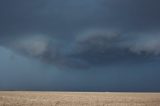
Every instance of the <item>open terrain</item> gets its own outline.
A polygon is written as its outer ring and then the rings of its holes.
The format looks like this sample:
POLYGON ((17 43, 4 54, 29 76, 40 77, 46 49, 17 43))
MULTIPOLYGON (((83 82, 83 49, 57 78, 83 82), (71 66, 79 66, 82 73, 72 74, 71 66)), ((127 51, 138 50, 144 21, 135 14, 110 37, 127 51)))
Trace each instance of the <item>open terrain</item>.
POLYGON ((16 91, 10 92, 5 92, 1 91, 0 94, 0 106, 160 106, 160 94, 158 93, 114 93, 106 92, 100 93, 92 92, 88 93, 82 92, 14 92, 16 91))

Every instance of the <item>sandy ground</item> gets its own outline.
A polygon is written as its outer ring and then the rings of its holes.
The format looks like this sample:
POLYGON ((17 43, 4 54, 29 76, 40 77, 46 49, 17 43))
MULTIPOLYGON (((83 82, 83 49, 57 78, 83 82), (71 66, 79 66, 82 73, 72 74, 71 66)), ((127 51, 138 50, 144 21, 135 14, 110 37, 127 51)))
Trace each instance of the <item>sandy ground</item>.
POLYGON ((88 93, 82 92, 14 92, 16 91, 10 92, 5 92, 1 91, 0 94, 0 106, 160 106, 160 93, 114 93, 106 92, 100 93, 92 92, 88 93))

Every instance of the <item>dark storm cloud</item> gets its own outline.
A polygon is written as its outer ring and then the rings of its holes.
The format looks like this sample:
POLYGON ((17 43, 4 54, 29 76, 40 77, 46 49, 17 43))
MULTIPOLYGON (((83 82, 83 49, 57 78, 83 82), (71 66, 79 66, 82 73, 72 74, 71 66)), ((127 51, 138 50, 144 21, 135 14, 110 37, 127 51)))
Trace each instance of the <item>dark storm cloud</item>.
MULTIPOLYGON (((111 13, 110 14, 111 19, 107 21, 110 22, 111 20, 111 25, 114 25, 114 27, 118 26, 119 27, 123 29, 123 28, 128 30, 139 31, 148 29, 159 28, 159 21, 160 15, 159 13, 160 7, 158 6, 160 3, 158 0, 152 0, 154 1, 146 0, 121 0, 123 1, 115 0, 106 0, 106 4, 110 4, 110 8, 109 8, 111 13)), ((107 23, 106 20, 105 22, 107 23)))
POLYGON ((0 0, 0 89, 31 90, 78 90, 85 91, 83 90, 92 91, 160 91, 159 81, 160 71, 159 73, 160 51, 160 11, 159 0, 0 0))
POLYGON ((0 33, 1 38, 0 40, 0 44, 6 47, 11 48, 16 51, 24 55, 30 56, 55 65, 62 67, 79 67, 95 66, 99 64, 107 64, 108 62, 126 59, 132 60, 135 57, 140 57, 146 55, 151 55, 156 56, 160 54, 159 45, 159 34, 158 30, 160 26, 160 16, 159 12, 160 8, 159 6, 160 2, 157 0, 113 0, 67 0, 45 0, 47 1, 39 0, 29 0, 25 1, 19 0, 0 0, 0 20, 2 24, 0 26, 0 33))
POLYGON ((112 62, 127 61, 136 61, 134 60, 140 61, 140 60, 144 62, 146 61, 146 59, 154 58, 160 55, 160 50, 159 39, 160 41, 159 33, 154 33, 138 34, 137 32, 136 36, 133 37, 135 38, 128 38, 128 36, 133 36, 131 35, 127 35, 116 32, 111 32, 104 30, 93 30, 84 34, 79 38, 78 39, 74 45, 75 45, 72 53, 71 53, 73 57, 80 58, 86 61, 95 65, 101 64, 105 65, 112 62))
POLYGON ((151 29, 159 26, 159 20, 160 16, 159 11, 160 7, 159 6, 159 1, 155 0, 149 1, 151 0, 121 0, 123 1, 115 0, 84 0, 80 1, 76 0, 67 0, 69 1, 61 0, 45 0, 47 1, 39 0, 29 0, 25 1, 17 0, 11 1, 13 0, 1 0, 0 6, 1 8, 1 33, 22 33, 30 31, 33 32, 43 32, 51 34, 53 36, 58 35, 65 37, 73 34, 87 28, 94 27, 106 27, 124 30, 124 31, 133 30, 141 30, 147 28, 151 29), (55 35, 52 33, 56 33, 55 35))
POLYGON ((128 38, 129 35, 125 35, 124 33, 120 33, 115 31, 109 31, 105 29, 91 29, 93 30, 88 30, 83 32, 83 33, 77 35, 77 36, 70 44, 63 42, 59 42, 61 41, 57 39, 53 39, 49 36, 39 35, 34 35, 17 39, 13 42, 11 42, 6 46, 24 55, 39 59, 40 60, 54 65, 58 67, 65 68, 75 68, 79 69, 83 68, 87 68, 100 65, 105 65, 112 62, 125 61, 123 60, 132 61, 136 59, 136 58, 140 60, 144 60, 144 57, 150 59, 150 57, 155 57, 159 56, 160 52, 159 48, 160 46, 159 39, 160 41, 159 32, 155 33, 139 34, 135 34, 138 35, 133 37, 135 38, 128 38))

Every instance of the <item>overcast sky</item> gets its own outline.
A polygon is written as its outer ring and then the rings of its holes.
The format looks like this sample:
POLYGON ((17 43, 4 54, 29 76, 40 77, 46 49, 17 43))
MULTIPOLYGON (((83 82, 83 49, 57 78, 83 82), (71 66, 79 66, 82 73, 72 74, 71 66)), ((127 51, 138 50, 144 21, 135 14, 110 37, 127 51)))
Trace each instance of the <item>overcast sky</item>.
POLYGON ((0 89, 5 90, 55 90, 62 91, 60 90, 81 91, 160 91, 160 64, 160 11, 160 0, 0 0, 0 78, 0 89))

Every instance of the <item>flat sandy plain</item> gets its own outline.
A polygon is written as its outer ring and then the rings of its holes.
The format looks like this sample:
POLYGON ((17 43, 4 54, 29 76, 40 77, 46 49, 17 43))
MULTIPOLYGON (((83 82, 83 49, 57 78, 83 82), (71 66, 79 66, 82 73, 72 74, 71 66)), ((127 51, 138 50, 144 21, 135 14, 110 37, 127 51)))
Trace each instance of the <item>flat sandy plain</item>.
POLYGON ((5 92, 1 91, 0 94, 0 106, 160 106, 160 93, 117 93, 105 92, 101 93, 91 92, 90 93, 84 92, 14 92, 16 91, 10 92, 5 92))

